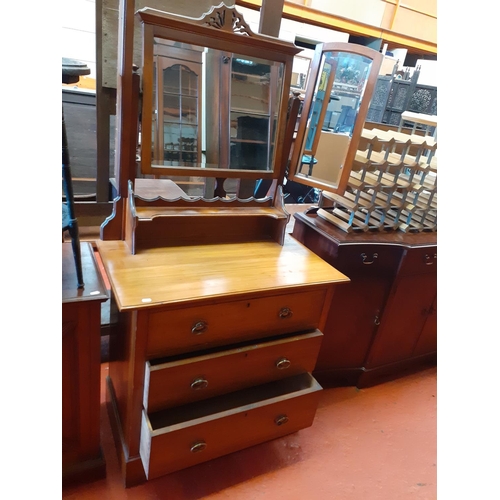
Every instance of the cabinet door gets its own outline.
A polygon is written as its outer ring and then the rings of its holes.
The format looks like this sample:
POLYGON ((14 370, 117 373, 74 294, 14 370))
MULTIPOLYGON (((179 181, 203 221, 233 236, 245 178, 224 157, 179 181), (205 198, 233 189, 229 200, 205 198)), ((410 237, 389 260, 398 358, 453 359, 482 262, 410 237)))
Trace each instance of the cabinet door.
POLYGON ((331 306, 324 330, 324 337, 316 367, 317 371, 341 368, 357 368, 362 367, 377 327, 383 306, 390 289, 392 277, 376 276, 367 279, 355 278, 349 283, 336 287, 331 306))
POLYGON ((199 97, 201 86, 201 54, 194 53, 199 57, 200 62, 184 60, 180 63, 175 59, 157 56, 157 84, 155 89, 157 102, 157 111, 154 115, 153 123, 155 124, 154 145, 154 159, 160 165, 193 165, 201 160, 201 134, 200 125, 201 105, 199 97))
POLYGON ((383 313, 378 331, 365 366, 371 368, 407 359, 412 356, 417 342, 426 322, 431 306, 436 295, 437 284, 435 273, 409 275, 396 280, 383 313))
POLYGON ((415 347, 413 354, 415 356, 423 355, 437 352, 437 297, 435 297, 430 309, 422 331, 415 347))

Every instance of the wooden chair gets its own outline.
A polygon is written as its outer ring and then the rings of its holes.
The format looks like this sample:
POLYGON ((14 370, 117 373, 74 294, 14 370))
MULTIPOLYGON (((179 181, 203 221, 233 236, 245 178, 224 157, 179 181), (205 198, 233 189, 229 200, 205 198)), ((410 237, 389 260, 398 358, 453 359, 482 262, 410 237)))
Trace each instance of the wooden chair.
POLYGON ((62 177, 63 189, 65 200, 62 204, 62 232, 68 231, 70 235, 77 274, 78 288, 83 288, 84 286, 81 257, 78 223, 74 211, 74 197, 69 157, 69 152, 67 142, 67 136, 63 112, 62 117, 62 177))

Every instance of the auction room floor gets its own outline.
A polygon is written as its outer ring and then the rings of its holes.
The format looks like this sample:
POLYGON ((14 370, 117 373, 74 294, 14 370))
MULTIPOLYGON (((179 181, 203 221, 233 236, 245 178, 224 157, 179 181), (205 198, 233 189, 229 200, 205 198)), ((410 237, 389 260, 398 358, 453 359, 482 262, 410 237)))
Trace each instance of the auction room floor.
POLYGON ((149 500, 163 499, 174 500, 222 499, 239 500, 324 500, 435 500, 437 496, 437 435, 436 431, 437 371, 435 367, 369 388, 359 389, 354 387, 328 388, 323 391, 318 410, 313 425, 294 434, 241 451, 126 489, 123 485, 105 404, 105 380, 109 365, 104 362, 101 366, 101 440, 107 468, 107 478, 91 483, 63 488, 62 497, 66 499, 91 500, 119 500, 126 499, 149 500))

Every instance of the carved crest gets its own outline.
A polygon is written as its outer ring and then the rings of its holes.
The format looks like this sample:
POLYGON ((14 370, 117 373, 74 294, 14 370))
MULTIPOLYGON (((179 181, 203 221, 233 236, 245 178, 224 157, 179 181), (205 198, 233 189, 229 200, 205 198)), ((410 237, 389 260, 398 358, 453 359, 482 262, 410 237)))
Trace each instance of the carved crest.
POLYGON ((244 20, 243 16, 233 7, 229 7, 222 3, 217 6, 213 6, 200 20, 201 24, 215 28, 233 32, 234 33, 249 36, 253 36, 254 34, 250 28, 244 20))

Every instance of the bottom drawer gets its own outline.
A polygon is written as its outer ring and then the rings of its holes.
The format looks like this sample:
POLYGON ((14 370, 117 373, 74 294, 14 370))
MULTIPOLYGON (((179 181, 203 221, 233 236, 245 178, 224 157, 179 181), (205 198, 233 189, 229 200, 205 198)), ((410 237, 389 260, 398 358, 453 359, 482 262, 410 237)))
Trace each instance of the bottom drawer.
POLYGON ((140 453, 147 479, 152 479, 188 467, 294 432, 312 425, 322 388, 308 372, 300 375, 203 401, 150 414, 143 412, 140 453))

